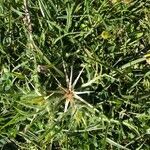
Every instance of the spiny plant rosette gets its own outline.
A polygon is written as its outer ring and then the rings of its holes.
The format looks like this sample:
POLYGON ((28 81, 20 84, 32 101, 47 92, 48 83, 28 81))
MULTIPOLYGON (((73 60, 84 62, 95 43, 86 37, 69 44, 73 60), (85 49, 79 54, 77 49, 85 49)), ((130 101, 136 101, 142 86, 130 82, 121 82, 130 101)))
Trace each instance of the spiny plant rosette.
MULTIPOLYGON (((67 112, 69 105, 69 103, 72 108, 76 108, 76 106, 75 101, 77 100, 83 103, 94 110, 98 112, 99 111, 95 108, 81 97, 80 95, 83 94, 88 94, 92 92, 93 91, 76 91, 75 88, 76 85, 81 76, 82 73, 85 67, 84 67, 80 70, 78 75, 77 76, 74 81, 72 81, 73 77, 73 65, 71 66, 70 73, 70 77, 68 76, 65 63, 63 60, 63 67, 65 75, 66 84, 66 88, 63 86, 62 85, 60 81, 54 76, 55 79, 60 90, 54 91, 50 91, 53 93, 50 95, 56 94, 54 93, 61 94, 62 94, 62 99, 60 100, 65 100, 65 105, 64 112, 67 112)), ((81 86, 82 88, 82 85, 81 86)))

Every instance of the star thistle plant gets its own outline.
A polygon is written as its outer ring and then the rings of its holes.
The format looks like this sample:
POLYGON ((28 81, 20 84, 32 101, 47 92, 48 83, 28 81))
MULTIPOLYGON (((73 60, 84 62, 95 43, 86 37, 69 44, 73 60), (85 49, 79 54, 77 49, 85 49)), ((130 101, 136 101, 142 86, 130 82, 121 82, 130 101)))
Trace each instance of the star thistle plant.
POLYGON ((51 91, 52 93, 51 95, 58 93, 56 94, 62 94, 62 99, 60 100, 65 100, 65 105, 64 112, 67 112, 69 105, 72 107, 76 108, 75 100, 76 102, 77 100, 86 105, 90 108, 91 108, 97 112, 99 111, 95 108, 80 96, 80 95, 84 94, 88 94, 94 91, 76 91, 75 88, 76 85, 81 76, 81 74, 82 74, 85 67, 84 67, 80 70, 78 75, 77 76, 74 81, 72 81, 73 79, 73 66, 71 66, 70 73, 70 77, 68 76, 65 63, 64 62, 63 60, 63 65, 65 76, 66 84, 66 88, 63 86, 62 85, 60 81, 54 76, 55 79, 60 90, 55 91, 51 91))

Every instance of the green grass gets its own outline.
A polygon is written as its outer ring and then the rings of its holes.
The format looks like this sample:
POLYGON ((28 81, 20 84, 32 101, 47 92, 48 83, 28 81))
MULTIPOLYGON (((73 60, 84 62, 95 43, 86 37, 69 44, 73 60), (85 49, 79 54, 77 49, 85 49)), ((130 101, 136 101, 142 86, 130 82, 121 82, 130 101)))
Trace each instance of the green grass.
POLYGON ((86 0, 82 1, 74 0, 22 0, 24 1, 14 0, 10 1, 2 0, 0 2, 0 148, 4 150, 10 149, 33 150, 105 150, 109 149, 114 150, 150 150, 150 144, 150 64, 149 60, 150 32, 150 2, 143 0, 116 0, 86 0))

